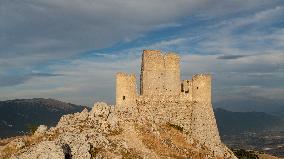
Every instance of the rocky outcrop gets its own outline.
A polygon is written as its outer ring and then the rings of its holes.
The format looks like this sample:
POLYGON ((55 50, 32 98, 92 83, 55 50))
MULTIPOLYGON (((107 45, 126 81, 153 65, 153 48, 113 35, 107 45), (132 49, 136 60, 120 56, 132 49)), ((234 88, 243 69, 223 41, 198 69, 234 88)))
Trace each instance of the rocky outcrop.
POLYGON ((52 127, 47 130, 45 126, 40 126, 34 135, 18 138, 17 140, 0 147, 0 157, 5 158, 21 159, 30 158, 52 159, 71 158, 79 159, 104 158, 192 158, 196 159, 231 158, 235 158, 232 152, 223 145, 218 147, 221 151, 218 153, 214 152, 204 144, 193 138, 177 124, 176 125, 169 122, 159 122, 148 113, 138 115, 138 110, 130 111, 133 109, 127 110, 117 110, 114 106, 110 106, 104 103, 96 103, 90 112, 86 109, 79 113, 64 115, 55 127, 52 127), (18 143, 17 146, 12 146, 18 143))

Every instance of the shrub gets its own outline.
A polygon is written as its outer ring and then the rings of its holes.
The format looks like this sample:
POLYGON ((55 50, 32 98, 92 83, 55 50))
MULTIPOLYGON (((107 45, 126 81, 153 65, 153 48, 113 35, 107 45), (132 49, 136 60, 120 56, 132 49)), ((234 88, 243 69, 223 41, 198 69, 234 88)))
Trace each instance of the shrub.
POLYGON ((233 151, 237 158, 240 159, 259 159, 259 157, 255 154, 252 152, 247 151, 242 149, 238 150, 235 150, 233 151))
POLYGON ((33 124, 28 124, 27 125, 26 124, 27 128, 29 134, 34 134, 34 133, 37 129, 39 125, 33 124))

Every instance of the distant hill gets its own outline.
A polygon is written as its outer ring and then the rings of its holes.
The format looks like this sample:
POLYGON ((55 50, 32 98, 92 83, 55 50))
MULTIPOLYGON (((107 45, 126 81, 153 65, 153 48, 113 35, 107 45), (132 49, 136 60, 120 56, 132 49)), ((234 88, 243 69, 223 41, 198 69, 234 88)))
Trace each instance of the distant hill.
POLYGON ((267 113, 261 112, 233 112, 219 108, 215 109, 214 110, 219 130, 221 135, 227 135, 248 131, 255 132, 259 131, 268 130, 275 130, 284 129, 284 120, 278 116, 275 116, 267 113))
POLYGON ((8 137, 17 135, 21 135, 26 132, 32 127, 43 124, 50 126, 54 126, 58 121, 62 115, 82 111, 85 107, 78 105, 67 103, 52 99, 35 98, 33 99, 19 99, 3 101, 0 101, 0 138, 8 137))
MULTIPOLYGON (((21 135, 29 130, 31 126, 37 126, 41 124, 50 126, 54 126, 58 121, 62 115, 77 112, 81 112, 85 108, 91 109, 89 107, 85 107, 78 105, 67 103, 52 99, 35 98, 33 99, 19 99, 4 101, 0 101, 0 138, 8 137, 12 136, 21 135)), ((284 129, 284 121, 278 116, 265 113, 261 112, 234 112, 226 110, 219 108, 214 109, 214 110, 219 130, 221 135, 238 133, 246 131, 258 131, 276 129, 280 128, 284 129)))

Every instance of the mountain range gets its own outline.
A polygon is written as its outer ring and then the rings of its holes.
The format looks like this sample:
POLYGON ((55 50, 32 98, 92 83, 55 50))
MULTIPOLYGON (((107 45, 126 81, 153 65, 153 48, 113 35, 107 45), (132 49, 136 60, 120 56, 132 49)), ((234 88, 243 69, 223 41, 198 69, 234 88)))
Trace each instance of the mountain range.
POLYGON ((0 101, 0 138, 9 137, 11 136, 22 135, 28 132, 32 128, 42 124, 49 126, 54 126, 59 120, 62 115, 82 111, 83 109, 88 107, 77 105, 56 100, 52 99, 35 98, 33 99, 19 99, 3 101, 0 101))
POLYGON ((221 135, 227 135, 236 134, 244 132, 256 132, 270 130, 284 130, 284 119, 279 116, 263 112, 234 112, 219 108, 215 108, 214 111, 216 118, 219 131, 221 135))
MULTIPOLYGON (((35 98, 33 99, 19 99, 3 101, 0 101, 0 138, 11 137, 11 136, 22 135, 28 132, 33 127, 43 124, 49 126, 54 126, 59 120, 62 115, 71 113, 80 112, 85 108, 90 109, 89 107, 68 103, 52 99, 35 98)), ((248 131, 257 132, 255 131, 271 130, 276 129, 274 130, 284 129, 284 120, 279 116, 262 112, 234 112, 219 108, 214 109, 218 127, 221 135, 233 134, 248 131)))

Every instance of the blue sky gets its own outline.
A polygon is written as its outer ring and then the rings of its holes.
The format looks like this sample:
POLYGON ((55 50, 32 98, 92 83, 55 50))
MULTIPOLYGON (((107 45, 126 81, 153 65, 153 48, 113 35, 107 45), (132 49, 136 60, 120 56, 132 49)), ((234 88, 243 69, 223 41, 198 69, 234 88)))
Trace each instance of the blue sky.
POLYGON ((138 78, 140 67, 140 57, 143 49, 157 49, 166 52, 178 52, 182 58, 182 79, 190 79, 194 73, 205 72, 212 73, 214 79, 213 84, 213 99, 216 107, 223 107, 233 110, 252 111, 276 111, 284 106, 284 0, 249 0, 245 1, 235 0, 180 0, 174 1, 150 0, 140 1, 126 0, 122 1, 94 0, 0 0, 0 100, 41 97, 46 98, 54 98, 69 102, 91 106, 96 101, 114 102, 115 83, 114 74, 120 71, 136 73, 138 78))

